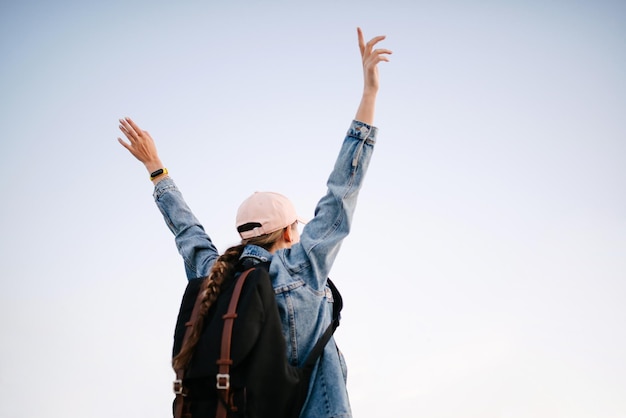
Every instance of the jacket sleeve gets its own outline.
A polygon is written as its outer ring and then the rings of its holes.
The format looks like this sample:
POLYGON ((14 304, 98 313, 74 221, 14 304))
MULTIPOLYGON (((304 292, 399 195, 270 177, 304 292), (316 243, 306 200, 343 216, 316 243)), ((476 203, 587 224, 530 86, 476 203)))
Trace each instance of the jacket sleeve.
POLYGON ((153 195, 156 203, 163 216, 168 227, 174 235, 177 248, 184 261, 186 275, 189 280, 206 277, 219 254, 216 248, 200 223, 194 215, 184 200, 182 194, 169 176, 156 184, 153 195))
POLYGON ((300 242, 291 249, 280 254, 287 268, 297 274, 300 269, 303 278, 311 286, 318 290, 324 287, 330 270, 345 237, 349 234, 359 192, 370 162, 376 140, 377 128, 358 121, 352 121, 342 145, 339 155, 327 182, 327 191, 317 204, 314 217, 303 229, 300 242), (303 266, 296 264, 306 259, 303 266))

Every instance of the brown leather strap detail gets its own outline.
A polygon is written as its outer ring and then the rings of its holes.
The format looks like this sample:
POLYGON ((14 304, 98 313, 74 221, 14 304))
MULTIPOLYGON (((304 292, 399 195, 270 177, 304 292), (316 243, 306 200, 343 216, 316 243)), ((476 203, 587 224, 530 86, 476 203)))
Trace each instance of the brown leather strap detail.
POLYGON ((236 310, 244 283, 248 275, 255 268, 251 268, 242 273, 240 277, 238 278, 229 304, 227 313, 223 315, 224 323, 221 344, 221 348, 220 359, 216 361, 219 369, 216 379, 218 394, 222 399, 217 402, 216 418, 226 418, 227 414, 226 405, 230 404, 230 365, 233 363, 231 357, 231 344, 234 321, 237 316, 236 310))
POLYGON ((181 385, 184 377, 184 370, 176 370, 176 380, 174 381, 173 388, 176 395, 175 400, 174 418, 182 418, 183 414, 184 399, 186 395, 185 392, 185 388, 181 385))
MULTIPOLYGON (((183 413, 184 401, 186 394, 186 390, 183 386, 183 381, 185 373, 185 369, 176 369, 176 380, 174 381, 173 388, 176 395, 175 401, 174 418, 183 418, 183 413)), ((186 327, 181 347, 185 345, 190 337, 193 324, 196 322, 201 308, 203 291, 203 286, 201 286, 195 301, 191 316, 188 322, 184 323, 186 327)))

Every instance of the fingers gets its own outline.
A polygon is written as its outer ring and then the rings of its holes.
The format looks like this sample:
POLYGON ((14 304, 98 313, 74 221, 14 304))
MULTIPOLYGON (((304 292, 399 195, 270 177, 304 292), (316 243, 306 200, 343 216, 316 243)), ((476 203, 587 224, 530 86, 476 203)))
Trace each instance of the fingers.
POLYGON ((381 35, 373 38, 366 44, 366 51, 370 52, 372 51, 374 46, 379 42, 387 38, 386 37, 385 35, 381 35))
POLYGON ((376 49, 371 52, 370 56, 374 58, 375 62, 376 62, 384 61, 389 62, 388 55, 392 54, 392 51, 388 49, 376 49))
POLYGON ((360 52, 362 56, 364 55, 365 47, 364 37, 362 31, 360 27, 357 27, 358 43, 360 52))
POLYGON ((125 148, 130 151, 132 150, 131 145, 127 143, 120 138, 118 136, 118 142, 125 148))
POLYGON ((137 140, 141 131, 135 123, 131 119, 127 117, 119 120, 120 124, 119 128, 131 142, 137 140))
POLYGON ((119 120, 120 123, 119 128, 126 137, 129 142, 124 141, 118 137, 118 142, 128 150, 135 155, 137 149, 149 136, 146 132, 141 130, 138 125, 128 117, 119 120))
POLYGON ((365 44, 363 33, 360 27, 357 27, 357 31, 359 48, 361 54, 364 59, 372 53, 375 45, 385 39, 387 39, 385 35, 376 36, 366 43, 365 44))
MULTIPOLYGON (((120 123, 119 128, 129 141, 130 141, 131 145, 136 141, 135 137, 134 132, 131 131, 132 129, 125 120, 121 119, 119 121, 120 123)), ((117 139, 121 142, 120 138, 117 139)))
POLYGON ((379 42, 386 38, 383 36, 379 36, 369 41, 365 47, 365 51, 363 55, 363 60, 366 61, 373 56, 380 56, 383 54, 391 54, 390 50, 382 48, 374 49, 374 46, 379 42))
POLYGON ((131 118, 127 117, 125 120, 129 126, 130 126, 137 136, 141 136, 141 135, 144 131, 140 128, 139 127, 131 118))

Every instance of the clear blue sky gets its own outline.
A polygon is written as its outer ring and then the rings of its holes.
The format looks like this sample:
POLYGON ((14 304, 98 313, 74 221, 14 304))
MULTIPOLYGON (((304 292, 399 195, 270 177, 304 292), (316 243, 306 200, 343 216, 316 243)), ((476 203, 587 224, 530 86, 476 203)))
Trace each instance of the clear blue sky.
POLYGON ((626 416, 626 10, 622 1, 372 1, 264 2, 139 1, 61 2, 3 2, 0 6, 0 156, 1 226, 0 287, 0 417, 169 417, 173 374, 169 365, 173 326, 185 281, 182 263, 151 196, 152 187, 143 168, 117 142, 117 118, 131 116, 155 137, 165 165, 221 250, 237 242, 233 216, 240 201, 255 190, 274 190, 290 196, 303 216, 310 217, 359 100, 362 81, 355 27, 361 25, 367 37, 386 33, 385 46, 395 51, 389 63, 383 63, 376 124, 381 133, 356 213, 353 234, 347 239, 331 275, 344 294, 345 310, 336 340, 348 359, 350 396, 355 417, 569 418, 626 416))

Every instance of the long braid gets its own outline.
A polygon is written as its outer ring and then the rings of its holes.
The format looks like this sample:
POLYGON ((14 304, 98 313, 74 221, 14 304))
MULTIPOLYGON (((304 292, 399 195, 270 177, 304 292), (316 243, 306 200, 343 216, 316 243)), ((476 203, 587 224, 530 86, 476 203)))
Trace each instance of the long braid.
MULTIPOLYGON (((226 280, 234 275, 235 269, 246 245, 250 244, 259 246, 269 251, 281 237, 283 234, 283 230, 279 230, 258 237, 254 237, 247 240, 242 240, 241 244, 231 247, 227 250, 218 258, 213 266, 207 279, 205 279, 199 291, 203 295, 199 314, 196 322, 192 324, 192 328, 189 339, 182 346, 178 354, 173 358, 172 363, 174 369, 185 369, 188 365, 192 357, 201 335, 204 325, 204 320, 211 306, 218 298, 222 286, 226 280)), ((286 228, 293 228, 298 227, 296 223, 286 228)))
POLYGON ((225 251, 215 262, 208 277, 204 281, 199 291, 203 295, 199 314, 196 322, 192 325, 192 329, 189 338, 172 361, 174 369, 186 368, 190 361, 203 329, 204 320, 210 308, 219 295, 223 283, 234 274, 235 267, 242 253, 245 246, 243 243, 232 247, 225 251))

